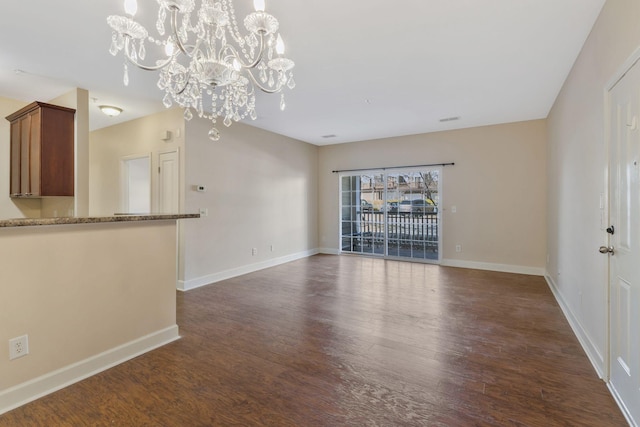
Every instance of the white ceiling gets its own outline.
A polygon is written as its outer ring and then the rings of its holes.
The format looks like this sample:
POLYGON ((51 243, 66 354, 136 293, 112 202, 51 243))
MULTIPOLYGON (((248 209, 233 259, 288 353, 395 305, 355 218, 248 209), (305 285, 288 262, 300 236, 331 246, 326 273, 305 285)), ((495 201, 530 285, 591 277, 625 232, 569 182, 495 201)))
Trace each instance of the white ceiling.
MULTIPOLYGON (((296 61, 295 76, 297 88, 286 92, 287 110, 280 112, 278 96, 261 96, 257 102, 258 119, 248 124, 317 145, 331 144, 543 118, 547 115, 605 0, 314 0, 267 0, 267 10, 279 19, 281 32, 287 46, 287 56, 296 61), (440 119, 459 116, 460 120, 441 123, 440 119)), ((117 121, 126 121, 163 109, 155 73, 134 70, 128 88, 122 85, 122 56, 113 57, 107 52, 112 35, 105 18, 112 14, 123 14, 122 0, 21 0, 3 3, 0 31, 0 95, 25 101, 47 101, 76 87, 87 89, 96 102, 91 107, 90 128, 97 129, 117 122, 99 113, 97 104, 112 104, 125 109, 117 121)), ((139 0, 138 20, 156 16, 156 0, 139 0)), ((236 9, 249 10, 250 0, 236 0, 236 9)))

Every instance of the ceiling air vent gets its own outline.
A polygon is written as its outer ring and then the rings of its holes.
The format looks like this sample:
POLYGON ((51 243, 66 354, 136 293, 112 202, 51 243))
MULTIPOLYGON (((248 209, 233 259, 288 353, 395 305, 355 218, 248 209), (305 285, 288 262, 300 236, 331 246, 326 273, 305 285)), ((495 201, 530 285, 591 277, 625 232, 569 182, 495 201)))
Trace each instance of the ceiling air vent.
POLYGON ((442 122, 447 122, 460 120, 460 116, 455 116, 453 117, 443 118, 438 121, 442 122))

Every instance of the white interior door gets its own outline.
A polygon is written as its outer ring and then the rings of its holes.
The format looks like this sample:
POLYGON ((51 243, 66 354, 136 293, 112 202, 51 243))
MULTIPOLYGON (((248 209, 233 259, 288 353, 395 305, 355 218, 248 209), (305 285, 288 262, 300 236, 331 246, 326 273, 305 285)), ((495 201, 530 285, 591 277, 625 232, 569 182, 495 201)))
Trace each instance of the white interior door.
POLYGON ((613 228, 609 227, 610 257, 610 351, 609 355, 610 373, 610 384, 626 408, 629 415, 640 423, 640 132, 638 128, 640 95, 640 65, 634 65, 629 71, 610 91, 609 132, 610 140, 610 218, 613 228))
POLYGON ((158 205, 159 213, 165 213, 170 214, 179 213, 179 152, 176 150, 174 151, 160 153, 159 158, 159 173, 158 190, 159 194, 158 201, 158 205))

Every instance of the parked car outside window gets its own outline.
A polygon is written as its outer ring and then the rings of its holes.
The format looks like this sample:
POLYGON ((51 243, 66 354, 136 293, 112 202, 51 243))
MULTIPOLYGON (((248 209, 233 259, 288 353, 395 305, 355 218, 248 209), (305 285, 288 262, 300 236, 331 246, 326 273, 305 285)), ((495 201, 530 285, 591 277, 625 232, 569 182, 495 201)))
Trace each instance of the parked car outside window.
POLYGON ((412 207, 411 200, 402 200, 398 205, 398 212, 400 213, 407 214, 412 213, 412 207))
POLYGON ((397 210, 401 213, 420 214, 437 212, 435 206, 423 199, 415 199, 413 200, 403 200, 399 205, 397 210))

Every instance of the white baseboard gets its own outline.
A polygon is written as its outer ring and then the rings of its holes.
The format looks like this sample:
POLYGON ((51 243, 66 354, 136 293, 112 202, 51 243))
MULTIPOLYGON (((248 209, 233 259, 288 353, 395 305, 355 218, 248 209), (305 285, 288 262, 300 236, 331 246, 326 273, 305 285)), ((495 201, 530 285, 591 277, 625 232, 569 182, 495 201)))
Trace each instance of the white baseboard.
POLYGON ((178 326, 174 325, 163 330, 158 331, 73 364, 33 379, 0 392, 0 414, 4 413, 94 375, 152 350, 179 339, 178 326))
POLYGON ((638 427, 638 425, 631 415, 626 405, 619 395, 617 391, 613 385, 608 381, 607 386, 614 399, 618 405, 630 426, 634 427, 638 427))
POLYGON ((289 262, 315 255, 319 253, 319 249, 314 249, 277 258, 270 259, 265 261, 236 268, 184 281, 179 279, 178 284, 178 290, 182 291, 186 291, 232 278, 289 262))
POLYGON ((505 264, 501 264, 478 262, 461 260, 447 259, 442 259, 440 265, 450 267, 455 267, 502 272, 520 274, 541 276, 545 276, 545 270, 541 268, 522 266, 505 264))
POLYGON ((587 333, 564 299, 556 284, 548 274, 545 274, 545 278, 549 287, 552 292, 571 328, 576 336, 599 377, 604 380, 605 379, 605 375, 604 371, 605 363, 604 357, 587 333))
POLYGON ((319 248, 318 252, 321 254, 336 255, 340 255, 341 251, 335 248, 319 248))

